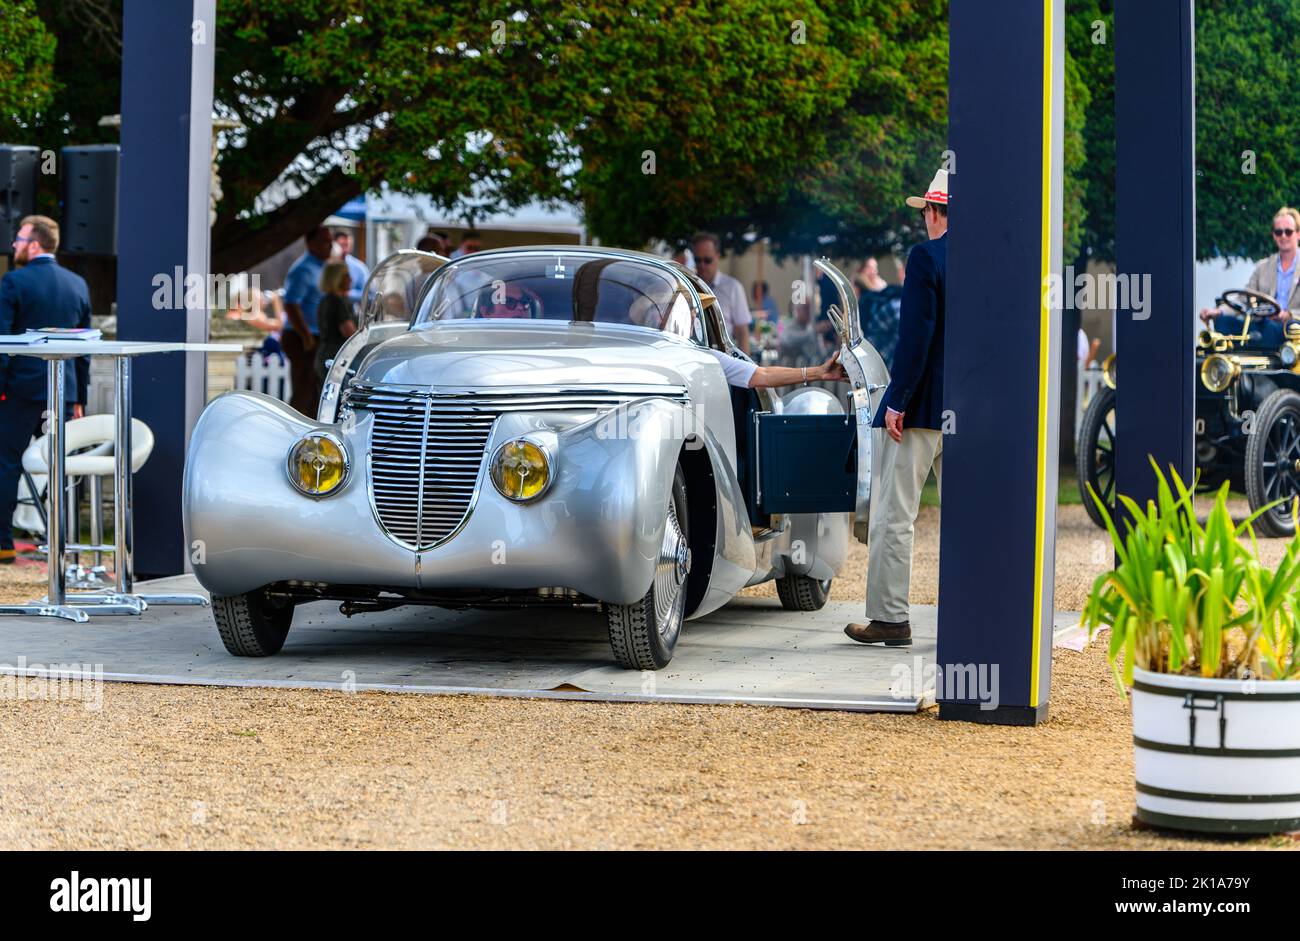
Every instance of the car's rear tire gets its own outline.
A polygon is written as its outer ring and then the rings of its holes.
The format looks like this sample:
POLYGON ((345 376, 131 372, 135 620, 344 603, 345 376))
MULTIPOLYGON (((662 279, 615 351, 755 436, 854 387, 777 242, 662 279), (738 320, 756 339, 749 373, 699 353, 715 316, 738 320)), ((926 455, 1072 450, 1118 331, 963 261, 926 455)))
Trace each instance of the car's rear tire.
POLYGON ((1300 394, 1287 389, 1279 389, 1267 396, 1256 412, 1252 431, 1247 437, 1245 460, 1245 477, 1246 491, 1252 513, 1281 497, 1284 502, 1263 513, 1252 525, 1257 534, 1269 537, 1292 537, 1296 531, 1292 515, 1292 497, 1300 493, 1300 394))
POLYGON ((676 471, 667 512, 665 531, 654 579, 647 594, 635 603, 627 605, 606 605, 610 642, 615 659, 624 669, 659 670, 670 662, 679 638, 684 617, 686 594, 686 579, 691 565, 688 538, 687 499, 684 473, 679 465, 676 471))
POLYGON ((1115 486, 1115 425, 1114 410, 1116 394, 1114 389, 1103 387, 1093 396, 1084 414, 1078 440, 1076 465, 1079 488, 1085 510, 1094 524, 1100 528, 1105 528, 1105 521, 1088 487, 1090 483, 1113 516, 1116 501, 1115 486))
POLYGON ((795 611, 816 611, 824 607, 828 599, 832 579, 818 580, 806 575, 790 574, 775 580, 778 596, 784 609, 795 611))
POLYGON ((240 595, 227 597, 213 597, 211 601, 213 617, 223 643, 228 652, 236 656, 263 657, 275 654, 282 648, 291 625, 294 609, 292 603, 279 604, 269 598, 264 588, 240 595))

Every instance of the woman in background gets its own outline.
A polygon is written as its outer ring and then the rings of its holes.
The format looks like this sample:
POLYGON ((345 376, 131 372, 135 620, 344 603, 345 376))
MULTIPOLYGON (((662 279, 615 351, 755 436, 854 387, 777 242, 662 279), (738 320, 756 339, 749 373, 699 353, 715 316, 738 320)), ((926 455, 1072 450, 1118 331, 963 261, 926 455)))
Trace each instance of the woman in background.
POLYGON ((862 265, 855 279, 855 286, 858 290, 861 324, 864 337, 879 353, 886 365, 891 364, 898 338, 900 305, 902 292, 900 287, 890 284, 880 276, 876 258, 868 257, 862 265))
POLYGON ((318 376, 323 382, 326 372, 326 363, 334 359, 344 342, 356 332, 357 328, 353 306, 348 296, 352 282, 346 263, 342 260, 331 261, 323 266, 319 284, 322 295, 317 311, 320 340, 317 351, 316 370, 318 376))

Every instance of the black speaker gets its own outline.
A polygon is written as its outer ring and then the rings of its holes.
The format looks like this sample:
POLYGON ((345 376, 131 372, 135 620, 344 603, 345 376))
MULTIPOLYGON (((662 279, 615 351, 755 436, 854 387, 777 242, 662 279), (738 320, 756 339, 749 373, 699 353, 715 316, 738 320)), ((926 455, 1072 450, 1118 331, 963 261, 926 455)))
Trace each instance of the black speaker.
POLYGON ((11 145, 0 145, 0 255, 12 252, 12 241, 16 237, 21 219, 34 213, 38 165, 38 148, 33 146, 11 145))
POLYGON ((104 144, 63 148, 62 185, 61 251, 77 254, 113 256, 117 254, 119 145, 104 144))

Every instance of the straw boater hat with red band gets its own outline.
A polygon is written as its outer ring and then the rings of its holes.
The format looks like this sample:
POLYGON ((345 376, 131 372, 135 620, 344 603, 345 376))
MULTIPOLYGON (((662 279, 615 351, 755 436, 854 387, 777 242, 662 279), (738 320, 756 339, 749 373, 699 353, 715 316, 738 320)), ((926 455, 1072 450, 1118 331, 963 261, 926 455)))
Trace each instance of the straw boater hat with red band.
POLYGON ((932 203, 947 206, 949 202, 948 183, 948 171, 940 168, 936 173, 924 196, 910 196, 906 198, 906 204, 910 207, 917 209, 923 209, 927 203, 932 203))

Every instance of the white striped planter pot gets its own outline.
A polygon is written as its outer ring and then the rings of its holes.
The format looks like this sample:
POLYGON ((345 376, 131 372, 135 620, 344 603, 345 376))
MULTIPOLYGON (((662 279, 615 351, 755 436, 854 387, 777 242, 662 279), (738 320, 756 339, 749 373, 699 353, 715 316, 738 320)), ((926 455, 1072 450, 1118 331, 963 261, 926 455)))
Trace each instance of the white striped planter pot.
POLYGON ((1300 681, 1241 681, 1153 673, 1137 669, 1134 673, 1132 699, 1138 819, 1152 825, 1187 830, 1227 833, 1270 833, 1300 830, 1300 681))

